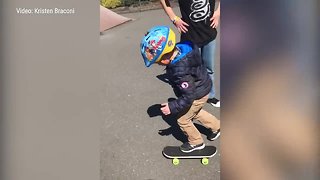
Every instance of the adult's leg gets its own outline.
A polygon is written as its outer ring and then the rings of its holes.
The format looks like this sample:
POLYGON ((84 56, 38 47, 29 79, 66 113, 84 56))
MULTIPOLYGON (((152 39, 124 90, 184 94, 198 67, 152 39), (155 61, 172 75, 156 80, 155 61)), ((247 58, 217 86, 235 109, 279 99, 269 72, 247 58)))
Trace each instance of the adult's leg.
POLYGON ((209 43, 201 48, 201 55, 208 72, 210 77, 212 81, 212 86, 211 90, 209 94, 209 98, 214 98, 216 94, 215 93, 214 76, 214 70, 215 64, 214 60, 215 54, 216 40, 214 40, 209 43))

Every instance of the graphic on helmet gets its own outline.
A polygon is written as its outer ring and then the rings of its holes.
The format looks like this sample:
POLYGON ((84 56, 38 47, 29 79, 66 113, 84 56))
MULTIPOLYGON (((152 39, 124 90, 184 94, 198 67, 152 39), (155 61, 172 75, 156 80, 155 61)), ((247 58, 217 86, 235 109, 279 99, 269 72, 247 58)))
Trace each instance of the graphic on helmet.
POLYGON ((163 55, 167 53, 172 51, 174 49, 175 41, 175 35, 174 33, 169 27, 165 26, 156 26, 152 28, 146 34, 146 35, 142 38, 140 46, 141 50, 141 54, 147 67, 151 66, 154 63, 159 61, 163 55))

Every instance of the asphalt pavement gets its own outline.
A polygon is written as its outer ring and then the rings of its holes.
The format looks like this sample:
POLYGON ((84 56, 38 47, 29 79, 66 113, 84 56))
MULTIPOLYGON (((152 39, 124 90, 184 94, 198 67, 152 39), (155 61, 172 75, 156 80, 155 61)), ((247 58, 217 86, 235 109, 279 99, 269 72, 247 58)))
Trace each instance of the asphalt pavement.
MULTIPOLYGON (((213 142, 206 140, 205 130, 203 136, 206 144, 218 147, 218 153, 209 161, 209 165, 205 166, 197 159, 182 159, 177 167, 173 165, 171 159, 166 159, 162 154, 162 150, 165 146, 172 145, 180 146, 184 138, 176 126, 174 117, 164 117, 159 114, 157 104, 167 102, 169 98, 175 98, 171 86, 162 80, 161 75, 165 72, 163 66, 154 65, 149 68, 146 68, 140 54, 139 48, 140 40, 149 28, 156 25, 170 25, 177 35, 179 40, 179 34, 162 9, 128 14, 123 15, 134 20, 106 31, 100 35, 101 79, 103 85, 101 101, 102 114, 103 118, 101 122, 101 145, 100 150, 101 168, 100 172, 102 180, 174 180, 220 180, 220 158, 219 139, 213 142), (159 130, 162 130, 162 135, 158 134, 159 130)), ((218 97, 220 97, 220 70, 219 52, 216 55, 216 86, 218 97)), ((220 119, 220 109, 207 105, 203 108, 220 119)), ((175 8, 175 12, 179 14, 179 10, 175 8)))

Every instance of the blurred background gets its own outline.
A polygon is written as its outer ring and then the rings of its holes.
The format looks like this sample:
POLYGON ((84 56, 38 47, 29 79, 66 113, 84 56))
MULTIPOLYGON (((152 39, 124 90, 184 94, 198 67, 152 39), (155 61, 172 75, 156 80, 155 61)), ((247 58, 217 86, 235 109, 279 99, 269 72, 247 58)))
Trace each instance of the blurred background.
POLYGON ((319 77, 318 73, 319 27, 319 1, 312 0, 306 1, 272 1, 222 0, 221 6, 221 91, 222 107, 221 111, 222 129, 223 134, 221 140, 222 160, 222 179, 253 180, 258 180, 270 179, 274 180, 291 179, 319 179, 319 135, 318 131, 319 123, 319 77))
MULTIPOLYGON (((319 34, 319 1, 313 0, 301 1, 297 0, 285 1, 277 1, 221 0, 221 71, 221 110, 222 134, 220 142, 221 148, 221 178, 241 180, 297 180, 320 180, 319 169, 319 34)), ((100 118, 99 95, 101 87, 99 80, 99 53, 98 18, 99 5, 91 2, 84 3, 64 1, 65 6, 76 6, 80 13, 69 18, 51 17, 49 22, 47 18, 38 17, 32 19, 26 16, 18 16, 15 12, 16 6, 46 6, 38 0, 23 2, 16 0, 10 1, 0 1, 0 15, 1 99, 1 121, 0 128, 2 144, 0 160, 1 166, 0 179, 53 179, 99 179, 99 136, 100 124, 93 120, 100 118), (52 43, 44 47, 44 40, 52 43), (25 42, 33 42, 32 47, 25 42)), ((142 9, 143 5, 150 1, 108 0, 100 3, 113 3, 114 5, 103 5, 117 12, 124 12, 134 8, 142 9), (120 6, 126 3, 133 3, 129 6, 120 6)))

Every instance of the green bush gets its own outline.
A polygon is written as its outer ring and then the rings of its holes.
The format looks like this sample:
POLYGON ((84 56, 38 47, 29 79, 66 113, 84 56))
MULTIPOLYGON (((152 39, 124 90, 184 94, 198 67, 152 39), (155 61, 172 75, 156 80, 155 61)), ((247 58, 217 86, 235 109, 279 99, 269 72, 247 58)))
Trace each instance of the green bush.
POLYGON ((129 6, 134 4, 138 4, 140 2, 137 0, 122 0, 123 5, 125 6, 129 6))
POLYGON ((122 0, 123 4, 126 6, 130 6, 136 4, 134 5, 139 5, 140 2, 142 4, 150 1, 151 0, 139 0, 141 1, 137 0, 122 0))
POLYGON ((122 0, 100 0, 100 4, 105 7, 108 8, 112 8, 110 9, 120 6, 122 4, 121 1, 122 0))
POLYGON ((150 1, 154 2, 155 1, 159 1, 157 0, 139 0, 141 1, 137 0, 100 0, 100 4, 105 7, 108 8, 112 9, 113 8, 121 6, 126 6, 139 5, 141 3, 142 5, 146 3, 146 2, 150 2, 150 1))

